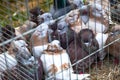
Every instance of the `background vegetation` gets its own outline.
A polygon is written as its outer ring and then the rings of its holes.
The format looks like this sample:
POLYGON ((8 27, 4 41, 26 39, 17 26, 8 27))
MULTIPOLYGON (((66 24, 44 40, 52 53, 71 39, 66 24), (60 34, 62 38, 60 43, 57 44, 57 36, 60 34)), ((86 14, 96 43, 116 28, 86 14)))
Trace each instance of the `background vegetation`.
POLYGON ((27 20, 29 18, 29 14, 28 11, 33 8, 37 6, 38 6, 44 10, 45 11, 49 11, 51 5, 53 1, 54 0, 0 0, 0 24, 2 27, 8 24, 12 25, 13 27, 17 27, 23 24, 25 20, 27 20))

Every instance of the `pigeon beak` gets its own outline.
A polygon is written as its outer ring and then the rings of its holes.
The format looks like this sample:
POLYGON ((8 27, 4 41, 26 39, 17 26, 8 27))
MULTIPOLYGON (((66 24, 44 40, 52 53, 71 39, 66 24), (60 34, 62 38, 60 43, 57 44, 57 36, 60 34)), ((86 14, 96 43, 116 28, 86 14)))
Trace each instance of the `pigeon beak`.
POLYGON ((89 43, 85 43, 85 44, 88 48, 89 44, 89 43))

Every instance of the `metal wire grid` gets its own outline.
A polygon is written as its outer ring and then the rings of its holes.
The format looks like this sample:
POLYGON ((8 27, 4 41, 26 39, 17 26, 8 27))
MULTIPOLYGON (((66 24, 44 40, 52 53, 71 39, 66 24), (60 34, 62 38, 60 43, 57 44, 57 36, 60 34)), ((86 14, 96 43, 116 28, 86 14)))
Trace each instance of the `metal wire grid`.
MULTIPOLYGON (((1 14, 0 15, 1 20, 0 18, 1 26, 9 25, 8 24, 13 26, 15 27, 19 26, 23 24, 25 20, 29 19, 29 9, 30 9, 39 5, 47 7, 46 5, 45 5, 46 4, 49 6, 49 1, 46 3, 44 1, 44 4, 44 6, 42 2, 41 4, 41 0, 20 0, 22 1, 16 0, 12 0, 10 1, 6 0, 2 0, 0 6, 1 7, 0 10, 1 14), (17 26, 16 24, 17 21, 17 26), (29 3, 31 4, 28 4, 29 3)), ((0 80, 1 80, 1 77, 4 80, 23 80, 21 79, 26 80, 39 80, 36 74, 38 74, 34 71, 38 70, 35 68, 38 66, 35 66, 37 65, 31 66, 35 69, 31 70, 31 67, 22 66, 21 64, 23 63, 19 62, 19 59, 18 61, 19 65, 18 63, 16 67, 15 65, 15 70, 14 68, 11 70, 9 70, 7 65, 8 65, 8 64, 12 66, 12 64, 11 64, 6 60, 9 59, 12 63, 12 59, 11 61, 5 54, 4 56, 5 58, 0 57, 2 58, 0 59, 5 59, 5 63, 3 61, 3 64, 5 64, 7 68, 8 70, 4 71, 4 76, 0 75, 1 76, 0 80)), ((13 35, 11 36, 5 32, 4 33, 1 29, 3 27, 0 27, 0 33, 2 32, 3 33, 9 37, 12 37, 8 39, 5 38, 7 37, 2 37, 2 40, 1 38, 0 43, 3 43, 8 40, 11 39, 12 41, 18 39, 16 38, 20 38, 20 36, 14 37, 13 35)), ((2 53, 7 50, 8 46, 7 48, 6 45, 1 45, 2 49, 1 47, 0 49, 3 51, 1 52, 0 53, 2 53)), ((5 67, 1 65, 0 65, 0 67, 5 67)), ((0 60, 1 62, 4 60, 0 60)), ((8 30, 9 32, 9 29, 5 29, 8 30)), ((8 43, 6 44, 9 44, 9 40, 8 43)))
POLYGON ((0 3, 1 1, 0 8, 1 6, 0 13, 1 13, 0 16, 1 20, 0 18, 1 25, 5 25, 10 24, 14 26, 15 27, 17 27, 23 24, 25 20, 29 19, 29 15, 28 10, 33 8, 34 7, 39 6, 37 7, 41 7, 44 8, 47 12, 49 10, 50 4, 53 2, 50 0, 1 0, 0 3))
POLYGON ((119 23, 120 22, 120 18, 119 14, 120 10, 117 6, 119 3, 120 5, 120 0, 115 0, 117 1, 113 0, 113 3, 116 3, 114 4, 111 3, 111 12, 113 21, 117 21, 119 23))
MULTIPOLYGON (((21 77, 16 77, 21 80, 21 78, 24 79, 28 79, 29 77, 29 80, 31 80, 36 79, 34 75, 34 73, 33 76, 35 78, 32 78, 27 74, 23 72, 26 71, 28 72, 27 73, 30 73, 31 74, 33 73, 31 73, 28 71, 27 70, 27 69, 20 65, 16 65, 20 68, 17 68, 17 71, 15 73, 16 75, 19 71, 20 72, 24 75, 19 74, 17 75, 21 77), (23 71, 20 70, 24 69, 23 70, 23 71), (18 69, 21 68, 23 69, 18 69)), ((116 42, 117 41, 119 41, 119 39, 116 40, 105 46, 103 48, 96 51, 87 56, 73 64, 72 65, 71 67, 83 61, 93 55, 105 48, 110 45, 116 42)), ((25 11, 27 11, 27 16, 25 16, 21 14, 19 14, 27 19, 29 18, 29 14, 28 11, 29 9, 28 4, 28 0, 25 0, 25 2, 19 2, 19 4, 23 5, 23 3, 25 7, 26 6, 25 10, 26 9, 25 11)), ((4 45, 7 44, 12 41, 17 39, 21 37, 22 36, 20 35, 16 37, 11 38, 13 39, 8 39, 8 40, 1 43, 0 44, 1 47, 2 45, 5 49, 4 45)), ((6 14, 8 14, 9 16, 13 15, 9 12, 12 12, 12 9, 8 7, 10 6, 8 4, 7 7, 2 5, 4 7, 8 9, 10 11, 7 12, 0 10, 6 14)), ((9 77, 12 77, 11 80, 15 79, 14 76, 14 74, 10 72, 9 73, 9 69, 7 73, 6 71, 6 74, 11 76, 9 77), (10 73, 12 74, 9 74, 10 73)), ((22 35, 28 35, 30 33, 34 32, 35 30, 36 29, 31 29, 31 30, 24 33, 22 35)), ((5 0, 4 2, 7 2, 5 3, 10 4, 9 1, 5 0)), ((65 15, 57 19, 54 20, 57 20, 64 17, 65 16, 67 15, 65 15)), ((52 77, 53 77, 55 76, 51 76, 51 77, 47 79, 50 80, 51 80, 52 77)), ((18 7, 21 7, 17 5, 16 4, 16 8, 19 9, 18 7)), ((11 23, 12 21, 9 17, 10 21, 11 23)), ((39 0, 35 0, 38 2, 39 2, 39 0)), ((97 68, 97 64, 96 62, 96 66, 97 68)), ((5 78, 10 79, 8 77, 5 78)), ((16 2, 18 1, 16 0, 15 0, 16 2)), ((3 17, 3 15, 0 16, 3 17)), ((6 62, 8 65, 7 61, 6 62)), ((7 22, 6 24, 8 24, 7 22)), ((37 80, 39 80, 38 78, 37 80)), ((19 20, 19 17, 18 18, 19 20)), ((96 71, 97 73, 97 70, 96 71)))

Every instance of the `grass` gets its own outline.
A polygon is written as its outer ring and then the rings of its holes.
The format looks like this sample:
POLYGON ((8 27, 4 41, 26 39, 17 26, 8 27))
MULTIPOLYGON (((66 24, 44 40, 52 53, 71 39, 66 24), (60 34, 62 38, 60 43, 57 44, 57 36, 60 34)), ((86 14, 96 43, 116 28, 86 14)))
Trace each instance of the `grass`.
POLYGON ((0 25, 3 26, 7 25, 8 24, 12 25, 13 27, 17 27, 21 25, 25 22, 25 20, 29 19, 29 15, 27 9, 28 6, 28 10, 29 10, 34 7, 38 6, 42 8, 44 11, 49 11, 50 7, 51 3, 52 5, 53 0, 28 0, 28 3, 25 2, 25 0, 18 0, 20 1, 12 0, 0 0, 0 25), (8 2, 9 1, 11 2, 8 2))
POLYGON ((98 65, 95 64, 93 68, 92 68, 90 73, 91 75, 91 80, 120 80, 120 64, 116 64, 116 66, 113 60, 113 57, 107 56, 109 57, 107 57, 103 60, 101 65, 97 64, 98 65))

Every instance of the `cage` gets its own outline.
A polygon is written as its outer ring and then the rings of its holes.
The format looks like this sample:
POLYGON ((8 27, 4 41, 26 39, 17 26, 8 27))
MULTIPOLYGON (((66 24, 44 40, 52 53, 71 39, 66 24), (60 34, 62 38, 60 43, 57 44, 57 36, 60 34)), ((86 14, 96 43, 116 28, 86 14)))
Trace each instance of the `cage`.
POLYGON ((0 80, 120 80, 120 68, 119 61, 120 45, 119 47, 120 41, 120 14, 119 16, 120 10, 120 0, 63 0, 0 0, 0 80))

